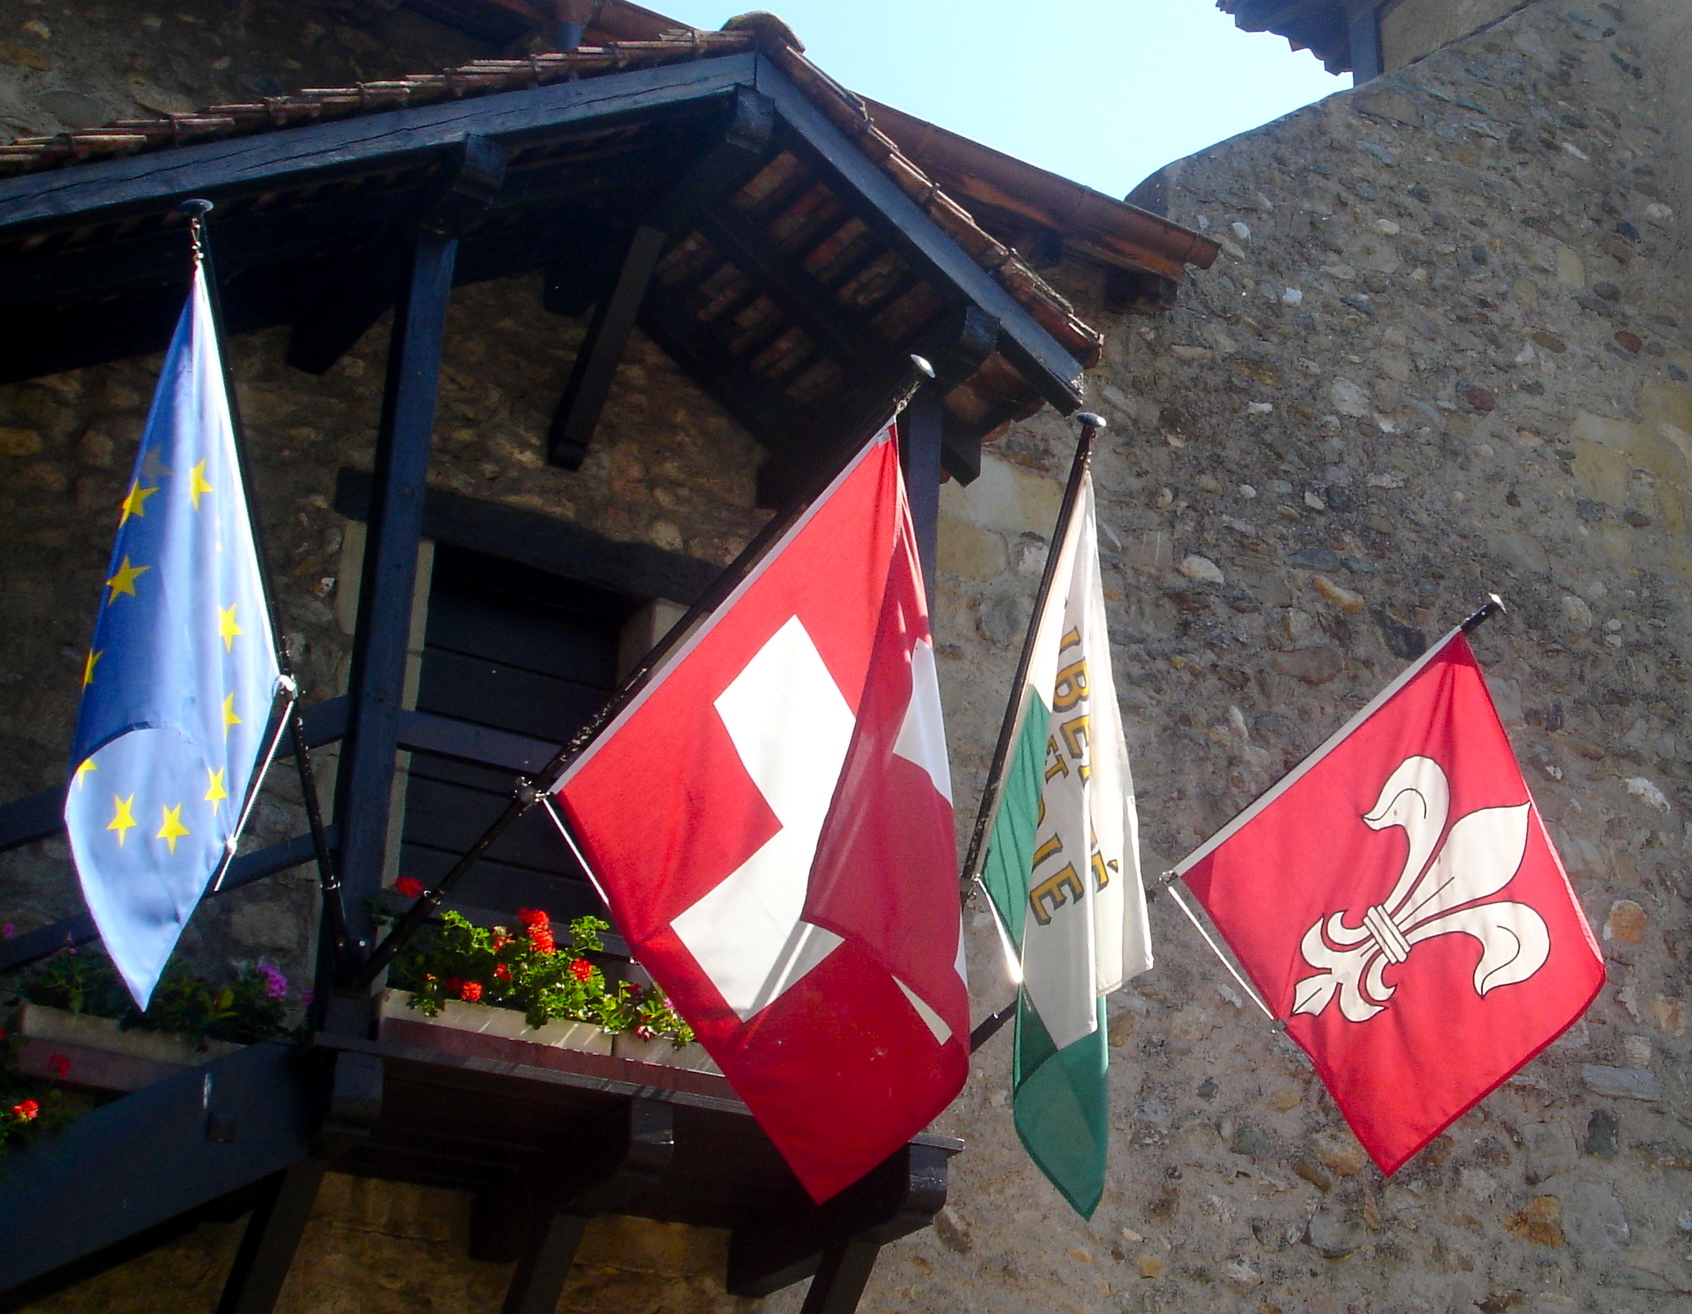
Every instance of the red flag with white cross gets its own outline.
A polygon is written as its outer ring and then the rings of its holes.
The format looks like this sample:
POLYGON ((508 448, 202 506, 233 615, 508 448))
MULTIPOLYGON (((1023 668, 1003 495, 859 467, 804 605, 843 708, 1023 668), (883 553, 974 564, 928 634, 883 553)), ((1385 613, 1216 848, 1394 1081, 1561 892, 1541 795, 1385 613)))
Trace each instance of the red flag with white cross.
POLYGON ((1605 980, 1601 954, 1518 766, 1466 637, 1457 630, 1402 676, 1369 707, 1178 868, 1287 1032, 1308 1054, 1358 1138, 1384 1173, 1390 1174, 1553 1041, 1587 1009, 1605 980))
POLYGON ((631 950, 673 1002, 814 1198, 825 1200, 869 1171, 925 1127, 958 1094, 967 1072, 968 1002, 962 974, 953 823, 932 645, 891 424, 760 560, 727 601, 678 646, 651 681, 564 775, 557 795, 631 950))

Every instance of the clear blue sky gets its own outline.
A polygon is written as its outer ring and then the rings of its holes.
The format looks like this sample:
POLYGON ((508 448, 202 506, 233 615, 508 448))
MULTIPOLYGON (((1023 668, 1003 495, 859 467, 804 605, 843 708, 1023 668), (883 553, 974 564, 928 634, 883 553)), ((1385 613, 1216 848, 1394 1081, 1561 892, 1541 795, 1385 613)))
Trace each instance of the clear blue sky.
POLYGON ((1309 52, 1293 53, 1277 35, 1242 33, 1207 0, 819 0, 642 0, 651 8, 692 26, 714 30, 731 16, 761 4, 790 23, 820 67, 854 90, 1117 197, 1162 165, 1350 86, 1350 76, 1332 77, 1309 52))

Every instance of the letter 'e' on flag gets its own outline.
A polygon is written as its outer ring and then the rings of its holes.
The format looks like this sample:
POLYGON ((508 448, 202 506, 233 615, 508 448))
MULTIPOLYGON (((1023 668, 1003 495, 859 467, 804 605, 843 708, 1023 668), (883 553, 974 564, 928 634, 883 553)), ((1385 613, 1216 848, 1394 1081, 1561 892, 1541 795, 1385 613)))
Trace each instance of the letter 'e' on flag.
POLYGON ((1603 959, 1522 775, 1465 636, 1458 631, 1186 864, 1182 874, 1289 1035, 1308 1053, 1344 1116, 1382 1171, 1389 1175, 1553 1041, 1584 1012, 1604 983, 1603 959))
POLYGON ((955 1097, 967 1075, 968 1001, 962 969, 955 838, 933 650, 891 424, 760 560, 725 602, 673 651, 652 679, 564 775, 557 795, 629 947, 690 1025, 811 1195, 821 1202, 862 1177, 929 1124, 955 1097))

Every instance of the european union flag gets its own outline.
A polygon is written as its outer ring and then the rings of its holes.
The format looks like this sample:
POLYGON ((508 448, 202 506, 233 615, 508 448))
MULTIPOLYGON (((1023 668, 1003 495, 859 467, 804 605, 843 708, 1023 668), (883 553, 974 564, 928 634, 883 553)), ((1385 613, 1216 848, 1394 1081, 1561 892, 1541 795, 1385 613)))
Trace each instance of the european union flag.
POLYGON ((280 677, 256 550, 236 458, 233 427, 204 274, 199 268, 165 360, 127 492, 85 671, 64 817, 84 894, 111 958, 143 1008, 203 891, 231 853, 271 719, 280 677))

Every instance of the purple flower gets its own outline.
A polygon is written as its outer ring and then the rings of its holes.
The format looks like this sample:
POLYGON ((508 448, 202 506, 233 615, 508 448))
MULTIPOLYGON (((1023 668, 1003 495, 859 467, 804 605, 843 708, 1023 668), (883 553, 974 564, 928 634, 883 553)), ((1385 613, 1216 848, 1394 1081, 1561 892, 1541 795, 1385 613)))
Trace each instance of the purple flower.
POLYGON ((262 962, 257 965, 258 972, 265 978, 264 992, 267 997, 274 1000, 284 999, 288 991, 288 982, 286 976, 272 964, 262 962))
POLYGON ((314 991, 308 987, 303 989, 300 994, 300 1003, 302 1007, 309 1008, 314 1004, 314 991))
POLYGON ((0 930, 0 939, 10 939, 14 937, 15 933, 15 928, 14 924, 7 922, 0 930))

